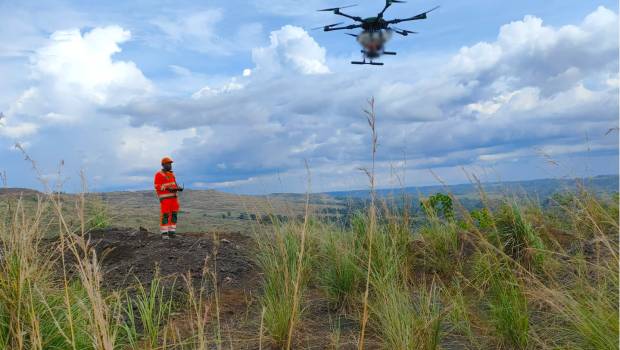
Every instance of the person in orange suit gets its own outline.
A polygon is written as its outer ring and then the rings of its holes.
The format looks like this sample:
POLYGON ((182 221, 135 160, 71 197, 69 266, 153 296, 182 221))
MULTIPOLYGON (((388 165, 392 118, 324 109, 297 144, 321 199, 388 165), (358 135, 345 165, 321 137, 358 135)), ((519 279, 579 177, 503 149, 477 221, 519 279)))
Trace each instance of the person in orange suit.
POLYGON ((183 188, 177 185, 176 179, 172 169, 173 160, 169 157, 164 157, 161 161, 162 169, 155 174, 154 181, 154 185, 157 196, 160 202, 160 231, 162 238, 167 239, 170 237, 174 237, 176 232, 176 226, 178 217, 179 205, 177 194, 178 192, 183 191, 183 188))

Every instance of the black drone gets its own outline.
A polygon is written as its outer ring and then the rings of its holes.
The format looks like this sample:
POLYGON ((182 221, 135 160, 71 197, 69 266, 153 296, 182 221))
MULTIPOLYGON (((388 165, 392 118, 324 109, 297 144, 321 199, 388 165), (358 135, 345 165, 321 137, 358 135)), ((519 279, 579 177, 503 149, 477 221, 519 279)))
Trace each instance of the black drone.
POLYGON ((389 41, 393 32, 397 33, 403 36, 407 36, 416 32, 404 29, 393 27, 390 25, 408 21, 412 21, 426 19, 428 13, 440 7, 439 6, 427 11, 411 17, 400 19, 387 20, 383 18, 384 12, 394 3, 403 3, 406 1, 396 0, 386 0, 384 8, 374 17, 363 18, 351 15, 341 12, 341 9, 352 7, 356 5, 323 9, 317 11, 330 11, 337 15, 346 17, 358 23, 342 26, 343 22, 328 25, 314 29, 323 29, 323 31, 347 30, 359 28, 362 28, 362 32, 358 34, 346 33, 348 35, 355 37, 362 47, 363 61, 351 61, 352 64, 384 65, 382 62, 374 62, 373 60, 384 54, 387 55, 396 55, 396 52, 384 51, 385 42, 389 41))

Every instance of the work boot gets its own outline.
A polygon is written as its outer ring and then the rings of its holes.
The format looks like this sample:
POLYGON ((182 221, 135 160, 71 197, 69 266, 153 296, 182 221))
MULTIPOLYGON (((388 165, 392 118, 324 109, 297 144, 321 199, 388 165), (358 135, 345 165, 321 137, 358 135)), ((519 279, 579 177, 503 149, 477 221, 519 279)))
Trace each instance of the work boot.
POLYGON ((169 237, 173 239, 176 238, 176 232, 174 231, 169 231, 168 234, 169 237))
POLYGON ((162 233, 161 235, 162 239, 166 240, 169 239, 169 235, 166 233, 162 233))

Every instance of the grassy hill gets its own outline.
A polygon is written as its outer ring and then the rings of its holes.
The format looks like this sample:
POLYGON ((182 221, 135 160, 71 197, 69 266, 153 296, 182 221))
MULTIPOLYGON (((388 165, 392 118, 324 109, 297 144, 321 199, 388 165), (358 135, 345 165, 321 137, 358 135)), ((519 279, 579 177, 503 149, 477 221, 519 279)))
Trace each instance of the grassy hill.
MULTIPOLYGON (((252 229, 252 223, 258 220, 269 220, 268 215, 274 215, 282 217, 294 217, 304 214, 304 205, 303 201, 273 198, 266 196, 251 196, 230 194, 213 190, 187 190, 180 194, 181 211, 179 228, 179 232, 208 232, 215 231, 240 232, 249 233, 252 229)), ((133 227, 141 226, 156 232, 159 210, 159 203, 152 191, 140 191, 138 192, 115 192, 98 194, 103 201, 107 203, 114 223, 120 226, 133 227)))
MULTIPOLYGON (((561 196, 561 205, 544 207, 532 202, 515 203, 510 196, 496 198, 497 204, 459 217, 422 211, 416 226, 405 212, 370 206, 365 214, 353 216, 349 225, 334 225, 313 215, 310 221, 293 220, 274 225, 254 225, 265 212, 300 215, 304 203, 302 195, 266 196, 239 196, 213 191, 186 191, 182 197, 184 229, 198 231, 167 240, 160 239, 156 231, 136 230, 138 225, 156 227, 157 201, 150 191, 88 194, 84 196, 68 194, 42 196, 32 191, 4 190, 0 198, 0 275, 0 349, 276 349, 556 349, 618 349, 618 198, 594 195, 586 191, 561 196), (80 231, 80 217, 125 227, 80 231), (216 231, 234 229, 256 231, 256 236, 216 231), (46 236, 50 229, 58 234, 53 237, 46 236)), ((342 203, 324 194, 312 197, 313 209, 341 208, 342 203)))
MULTIPOLYGON (((298 193, 278 193, 260 196, 240 195, 211 190, 187 190, 180 194, 181 210, 179 232, 233 232, 250 233, 253 229, 252 223, 271 220, 271 215, 284 220, 303 215, 306 195, 298 193)), ((157 231, 159 212, 159 203, 152 191, 120 191, 88 194, 89 214, 98 214, 110 226, 136 228, 143 227, 153 232, 157 231)), ((618 175, 602 175, 583 180, 565 179, 541 179, 537 180, 481 184, 489 198, 499 198, 509 195, 526 196, 539 199, 542 203, 554 193, 575 190, 580 183, 594 193, 614 193, 618 191, 618 175)), ((368 190, 354 190, 312 194, 310 198, 311 211, 318 216, 334 218, 351 213, 351 211, 364 206, 369 194, 368 190)), ((449 192, 456 196, 463 205, 469 209, 480 207, 479 193, 475 184, 460 184, 460 185, 407 187, 400 189, 377 189, 378 196, 385 198, 405 194, 411 195, 412 203, 417 204, 419 195, 426 196, 439 192, 445 193, 449 192)), ((39 192, 30 189, 16 188, 0 189, 0 213, 8 198, 25 197, 25 203, 35 204, 39 192)), ((79 195, 71 194, 63 194, 63 201, 68 203, 67 208, 75 207, 74 202, 79 201, 79 195)))
MULTIPOLYGON (((303 216, 305 209, 305 195, 293 195, 289 197, 275 196, 258 196, 238 195, 212 190, 186 190, 179 195, 181 204, 179 232, 234 232, 251 233, 255 222, 268 222, 275 218, 282 220, 303 216)), ((152 191, 118 191, 116 192, 92 193, 85 195, 87 217, 95 218, 94 226, 108 226, 134 228, 142 227, 152 232, 158 232, 159 202, 152 191)), ((19 188, 0 189, 0 215, 7 212, 12 204, 21 198, 21 204, 35 212, 39 199, 43 194, 35 190, 19 188)), ((80 194, 60 194, 63 212, 67 213, 67 224, 77 225, 77 220, 74 216, 74 210, 81 200, 80 194)), ((312 212, 321 213, 326 208, 344 208, 344 203, 336 199, 324 197, 321 201, 313 201, 310 206, 312 212)), ((42 209, 50 220, 55 220, 54 208, 48 206, 42 209)), ((56 231, 57 224, 50 224, 50 232, 56 231)))

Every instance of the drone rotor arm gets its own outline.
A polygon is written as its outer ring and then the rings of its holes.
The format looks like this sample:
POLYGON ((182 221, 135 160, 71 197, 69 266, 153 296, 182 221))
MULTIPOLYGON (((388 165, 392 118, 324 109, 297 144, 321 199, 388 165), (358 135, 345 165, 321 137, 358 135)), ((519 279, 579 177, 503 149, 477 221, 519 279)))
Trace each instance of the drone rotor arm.
POLYGON ((338 22, 340 23, 329 24, 324 26, 314 27, 316 28, 311 28, 311 30, 316 30, 321 29, 325 30, 325 28, 328 28, 337 26, 342 24, 345 22, 338 22))
POLYGON ((427 14, 439 8, 439 6, 436 6, 436 7, 412 17, 401 19, 395 19, 387 21, 385 21, 389 24, 396 24, 402 22, 409 21, 422 20, 427 18, 427 14))
POLYGON ((364 20, 360 17, 351 15, 341 12, 342 9, 353 7, 358 5, 350 5, 346 6, 330 8, 329 8, 318 10, 320 12, 333 12, 334 14, 342 16, 358 22, 360 22, 364 20))
POLYGON ((382 18, 385 11, 394 3, 404 3, 407 1, 399 0, 386 0, 386 3, 383 9, 379 12, 378 17, 381 18, 382 18))
POLYGON ((357 22, 362 22, 363 20, 361 17, 357 16, 348 15, 348 14, 338 11, 335 11, 334 14, 342 16, 350 19, 357 22))
POLYGON ((351 24, 351 25, 339 27, 326 27, 325 26, 324 31, 326 31, 345 30, 357 28, 361 28, 361 24, 351 24))

